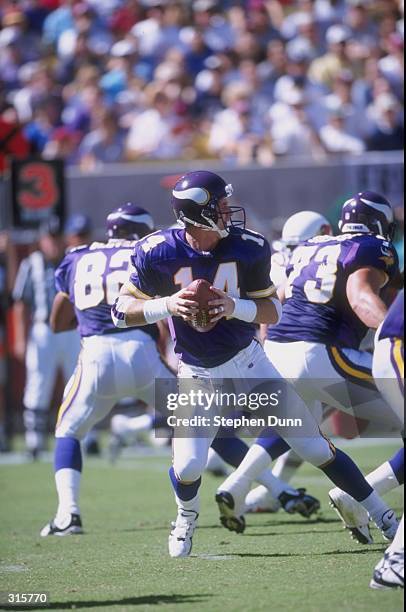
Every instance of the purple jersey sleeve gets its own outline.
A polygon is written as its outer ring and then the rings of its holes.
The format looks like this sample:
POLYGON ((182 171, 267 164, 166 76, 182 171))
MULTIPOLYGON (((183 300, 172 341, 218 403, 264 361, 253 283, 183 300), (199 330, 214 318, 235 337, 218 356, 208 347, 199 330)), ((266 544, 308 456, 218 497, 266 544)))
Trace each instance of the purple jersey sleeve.
POLYGON ((61 292, 69 296, 70 292, 70 278, 72 266, 72 258, 70 254, 67 254, 62 262, 57 269, 55 273, 55 284, 57 292, 61 292))
POLYGON ((276 290, 270 278, 271 260, 271 251, 269 243, 262 237, 257 239, 262 241, 261 249, 258 249, 258 255, 252 261, 248 267, 246 273, 246 293, 249 298, 257 299, 270 297, 276 293, 276 290))
POLYGON ((392 279, 398 269, 399 263, 396 251, 392 244, 372 237, 371 240, 355 243, 347 255, 343 263, 344 270, 349 275, 357 270, 367 267, 375 268, 383 271, 388 275, 388 279, 392 279))
POLYGON ((156 275, 149 261, 149 251, 144 249, 142 240, 135 247, 131 260, 132 265, 130 279, 126 286, 126 288, 138 298, 143 299, 150 299, 159 295, 159 290, 156 275))

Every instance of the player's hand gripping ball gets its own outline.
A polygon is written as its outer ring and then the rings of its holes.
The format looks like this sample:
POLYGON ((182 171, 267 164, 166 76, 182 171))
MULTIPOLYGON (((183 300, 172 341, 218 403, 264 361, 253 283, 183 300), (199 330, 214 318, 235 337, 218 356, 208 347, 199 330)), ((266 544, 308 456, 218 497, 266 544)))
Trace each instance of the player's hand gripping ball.
POLYGON ((211 284, 207 281, 203 279, 197 279, 190 284, 185 290, 190 294, 190 299, 198 303, 199 305, 199 310, 191 319, 189 323, 196 331, 205 333, 212 330, 216 326, 217 322, 212 322, 211 319, 209 302, 216 299, 218 296, 211 288, 211 284))

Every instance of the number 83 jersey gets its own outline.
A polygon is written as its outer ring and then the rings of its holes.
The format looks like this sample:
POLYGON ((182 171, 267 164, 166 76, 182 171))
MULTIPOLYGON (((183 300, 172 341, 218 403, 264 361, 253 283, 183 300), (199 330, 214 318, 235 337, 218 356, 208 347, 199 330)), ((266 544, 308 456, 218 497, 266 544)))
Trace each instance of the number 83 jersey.
MULTIPOLYGON (((127 332, 126 328, 122 329, 116 328, 111 317, 111 308, 118 296, 122 285, 126 282, 131 271, 131 258, 136 242, 130 241, 111 239, 107 243, 95 242, 90 245, 76 248, 68 252, 55 274, 56 290, 65 294, 74 306, 79 330, 81 337, 97 336, 106 334, 127 332)), ((155 339, 159 336, 156 324, 140 328, 155 339)))
POLYGON ((287 283, 285 289, 286 300, 281 321, 276 327, 271 327, 268 332, 268 339, 278 342, 287 342, 304 341, 358 349, 361 341, 367 332, 367 328, 354 313, 347 299, 346 290, 347 279, 353 272, 366 267, 374 268, 385 271, 388 281, 398 272, 398 257, 393 245, 381 237, 368 234, 344 234, 336 237, 318 236, 309 240, 296 248, 287 269, 287 283))

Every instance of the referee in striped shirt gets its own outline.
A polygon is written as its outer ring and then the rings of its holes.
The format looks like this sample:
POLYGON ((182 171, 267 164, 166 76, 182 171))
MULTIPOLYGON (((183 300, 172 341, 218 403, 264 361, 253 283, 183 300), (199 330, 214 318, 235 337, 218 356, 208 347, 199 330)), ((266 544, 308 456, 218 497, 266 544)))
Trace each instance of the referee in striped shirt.
POLYGON ((62 369, 66 383, 74 371, 80 349, 80 340, 77 330, 54 334, 49 325, 50 312, 56 292, 54 279, 55 271, 64 255, 64 241, 58 217, 51 217, 40 226, 39 249, 22 261, 19 268, 13 292, 14 307, 17 321, 16 338, 16 353, 23 359, 25 355, 26 373, 26 382, 24 396, 24 415, 25 437, 27 450, 34 460, 44 448, 48 422, 48 413, 58 369, 62 369))

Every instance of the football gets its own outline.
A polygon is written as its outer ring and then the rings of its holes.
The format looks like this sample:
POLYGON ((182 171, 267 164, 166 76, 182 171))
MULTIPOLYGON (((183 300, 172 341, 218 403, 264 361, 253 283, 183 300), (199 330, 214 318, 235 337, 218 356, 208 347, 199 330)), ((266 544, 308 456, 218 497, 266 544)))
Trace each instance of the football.
POLYGON ((203 333, 212 330, 217 324, 210 321, 208 302, 219 297, 210 289, 211 286, 209 282, 203 279, 198 279, 194 281, 187 287, 187 291, 191 292, 194 296, 189 298, 199 303, 199 311, 189 324, 197 331, 203 333))

